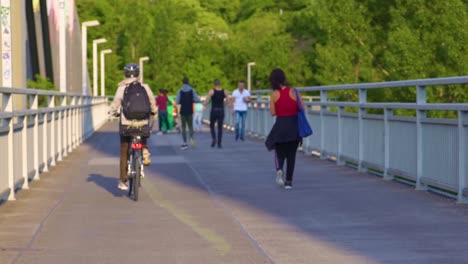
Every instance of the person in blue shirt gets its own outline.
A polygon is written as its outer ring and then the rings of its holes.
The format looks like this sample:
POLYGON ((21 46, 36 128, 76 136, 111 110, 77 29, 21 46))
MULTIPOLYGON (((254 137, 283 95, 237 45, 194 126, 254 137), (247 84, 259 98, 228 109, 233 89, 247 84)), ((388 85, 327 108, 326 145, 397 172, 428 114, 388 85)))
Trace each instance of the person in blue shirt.
POLYGON ((183 85, 177 94, 176 99, 176 104, 180 105, 180 111, 179 111, 181 123, 181 131, 183 142, 181 149, 188 149, 186 129, 188 125, 189 130, 190 142, 192 146, 195 146, 193 126, 193 104, 196 102, 201 102, 196 92, 189 84, 189 79, 185 76, 182 81, 183 85))

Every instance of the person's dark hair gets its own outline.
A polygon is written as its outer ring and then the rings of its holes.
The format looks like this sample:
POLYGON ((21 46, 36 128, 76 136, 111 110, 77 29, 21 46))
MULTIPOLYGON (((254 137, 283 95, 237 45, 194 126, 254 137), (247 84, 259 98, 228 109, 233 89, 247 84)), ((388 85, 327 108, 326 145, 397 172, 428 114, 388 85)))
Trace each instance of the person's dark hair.
POLYGON ((215 79, 213 83, 215 84, 213 85, 220 85, 220 80, 219 79, 215 79))
POLYGON ((246 84, 245 83, 245 81, 244 80, 240 80, 237 82, 242 83, 246 84))
POLYGON ((281 88, 282 85, 286 85, 287 83, 286 77, 284 71, 279 68, 275 68, 277 69, 272 70, 271 75, 270 73, 269 79, 271 87, 273 90, 277 90, 281 88))
POLYGON ((188 77, 184 77, 182 81, 184 85, 185 84, 188 84, 189 82, 189 81, 188 77))
POLYGON ((161 88, 158 90, 160 91, 158 92, 163 94, 165 90, 163 89, 165 88, 161 88))

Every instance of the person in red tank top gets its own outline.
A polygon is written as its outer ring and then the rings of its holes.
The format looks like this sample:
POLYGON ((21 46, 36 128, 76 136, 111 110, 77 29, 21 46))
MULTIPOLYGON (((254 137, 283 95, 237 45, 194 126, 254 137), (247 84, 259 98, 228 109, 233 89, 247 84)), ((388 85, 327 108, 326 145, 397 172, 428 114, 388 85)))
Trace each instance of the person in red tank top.
POLYGON ((297 99, 294 93, 290 87, 287 86, 275 91, 279 92, 279 96, 277 100, 274 103, 275 115, 278 117, 292 116, 296 116, 297 114, 298 108, 297 99))
POLYGON ((268 150, 275 150, 276 182, 279 186, 283 186, 287 189, 291 189, 295 164, 296 153, 299 145, 302 139, 299 137, 297 116, 298 108, 298 100, 301 100, 300 95, 298 99, 293 89, 288 86, 285 74, 281 69, 274 69, 271 73, 269 78, 271 86, 273 90, 270 100, 270 110, 272 115, 276 116, 276 120, 269 134, 265 143, 268 150), (283 176, 283 169, 285 160, 287 163, 285 180, 283 176))

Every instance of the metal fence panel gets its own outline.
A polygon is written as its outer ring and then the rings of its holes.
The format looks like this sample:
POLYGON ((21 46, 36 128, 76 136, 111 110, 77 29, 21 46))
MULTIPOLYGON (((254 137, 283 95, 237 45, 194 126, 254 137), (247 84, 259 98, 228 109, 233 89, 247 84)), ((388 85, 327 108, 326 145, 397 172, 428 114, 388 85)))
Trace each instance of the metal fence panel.
POLYGON ((424 177, 426 177, 441 183, 458 188, 458 127, 454 125, 440 124, 423 124, 423 161, 424 167, 423 171, 424 177))
POLYGON ((324 141, 325 151, 329 154, 337 155, 338 151, 338 119, 337 114, 333 113, 327 113, 324 117, 325 123, 324 121, 325 129, 325 143, 324 141))
POLYGON ((357 117, 351 116, 344 116, 342 121, 343 125, 342 154, 343 155, 349 158, 353 158, 357 160, 357 158, 359 155, 359 126, 357 117))
POLYGON ((384 166, 384 157, 385 159, 384 152, 384 124, 383 120, 368 119, 364 119, 364 142, 365 140, 364 147, 364 160, 370 163, 375 164, 383 168, 384 166))
POLYGON ((320 150, 321 146, 321 126, 320 113, 315 111, 308 111, 307 115, 309 122, 310 125, 313 131, 313 135, 308 137, 306 140, 307 140, 307 148, 309 152, 315 150, 320 150))
POLYGON ((415 121, 411 122, 400 121, 396 120, 391 120, 393 121, 389 121, 390 129, 390 147, 389 151, 390 161, 389 167, 392 169, 407 173, 408 175, 403 176, 409 176, 416 177, 417 169, 417 152, 416 148, 417 140, 416 125, 415 121))

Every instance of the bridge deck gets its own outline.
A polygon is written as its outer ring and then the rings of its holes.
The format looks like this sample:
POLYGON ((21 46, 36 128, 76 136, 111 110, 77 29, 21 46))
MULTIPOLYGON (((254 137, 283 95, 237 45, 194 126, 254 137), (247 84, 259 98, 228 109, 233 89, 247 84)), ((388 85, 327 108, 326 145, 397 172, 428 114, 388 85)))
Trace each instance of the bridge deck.
POLYGON ((19 192, 17 201, 6 203, 0 206, 0 263, 280 263, 468 263, 468 208, 456 204, 451 200, 430 193, 414 191, 412 187, 391 182, 316 158, 298 154, 294 190, 286 191, 275 186, 272 153, 268 153, 261 142, 250 139, 242 143, 234 143, 232 134, 226 132, 224 149, 210 149, 209 133, 196 134, 197 147, 185 151, 179 150, 180 135, 151 136, 150 142, 153 164, 148 168, 140 201, 136 203, 116 188, 118 171, 118 137, 115 124, 107 124, 90 139, 39 180, 31 183, 31 189, 19 192))

